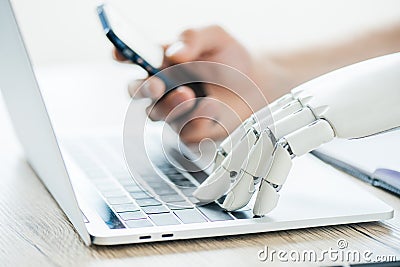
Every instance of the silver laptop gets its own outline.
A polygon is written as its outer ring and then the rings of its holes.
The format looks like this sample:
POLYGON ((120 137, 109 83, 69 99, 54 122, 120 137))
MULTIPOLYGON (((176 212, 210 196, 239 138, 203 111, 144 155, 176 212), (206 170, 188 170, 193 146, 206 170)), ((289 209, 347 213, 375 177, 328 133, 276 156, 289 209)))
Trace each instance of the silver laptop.
MULTIPOLYGON (((297 159, 285 186, 281 191, 281 199, 277 208, 267 216, 253 219, 250 206, 235 212, 225 212, 220 206, 218 201, 202 206, 191 194, 200 183, 207 177, 208 173, 202 166, 197 166, 194 161, 187 165, 194 156, 183 144, 178 143, 181 148, 178 152, 173 145, 159 143, 167 139, 159 138, 161 124, 151 125, 143 138, 151 136, 148 143, 148 156, 137 152, 132 168, 128 169, 125 163, 121 137, 103 134, 88 137, 83 135, 64 138, 55 134, 50 120, 11 7, 9 0, 0 0, 0 35, 2 39, 0 43, 0 87, 17 135, 25 151, 27 160, 62 209, 86 244, 108 245, 134 243, 252 233, 381 220, 388 219, 394 215, 392 208, 373 196, 357 187, 350 178, 310 155, 297 159), (152 168, 144 168, 148 162, 150 157, 152 168), (184 157, 185 163, 179 163, 184 157)), ((144 140, 133 139, 129 146, 132 150, 142 145, 144 140)))

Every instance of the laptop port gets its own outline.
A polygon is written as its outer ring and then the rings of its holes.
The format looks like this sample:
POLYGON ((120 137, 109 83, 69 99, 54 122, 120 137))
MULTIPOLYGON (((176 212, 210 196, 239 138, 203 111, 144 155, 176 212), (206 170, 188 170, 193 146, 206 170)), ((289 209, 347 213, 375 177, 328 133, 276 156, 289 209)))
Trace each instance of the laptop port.
POLYGON ((162 234, 163 239, 164 238, 173 237, 173 234, 171 233, 167 233, 169 234, 162 234))
POLYGON ((140 236, 139 239, 149 239, 152 237, 149 235, 145 236, 140 236))

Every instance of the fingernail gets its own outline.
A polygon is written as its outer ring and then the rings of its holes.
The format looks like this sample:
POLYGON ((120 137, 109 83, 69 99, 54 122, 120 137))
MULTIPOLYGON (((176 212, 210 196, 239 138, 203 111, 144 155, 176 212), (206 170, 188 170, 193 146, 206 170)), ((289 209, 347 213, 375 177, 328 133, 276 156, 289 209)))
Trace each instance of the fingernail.
MULTIPOLYGON (((174 97, 169 101, 171 101, 170 104, 175 107, 177 107, 179 105, 183 104, 187 99, 182 96, 182 95, 178 93, 178 94, 173 95, 176 97, 174 97)), ((175 89, 175 93, 176 92, 182 91, 183 88, 181 87, 179 87, 175 89)))
POLYGON ((185 44, 181 41, 179 41, 169 46, 165 53, 166 56, 169 57, 170 57, 182 51, 185 46, 185 44))
POLYGON ((151 94, 150 86, 148 82, 144 83, 141 89, 142 95, 145 97, 152 98, 152 92, 151 94))

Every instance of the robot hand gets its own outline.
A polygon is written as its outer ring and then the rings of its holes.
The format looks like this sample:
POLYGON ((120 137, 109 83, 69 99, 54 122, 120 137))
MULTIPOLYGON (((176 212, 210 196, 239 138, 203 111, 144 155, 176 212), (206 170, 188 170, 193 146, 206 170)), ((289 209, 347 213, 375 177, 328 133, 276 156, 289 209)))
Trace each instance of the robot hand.
POLYGON ((221 143, 216 155, 214 171, 199 187, 192 195, 204 202, 208 202, 218 199, 226 194, 223 206, 226 210, 230 211, 242 208, 249 202, 254 193, 258 191, 253 209, 253 213, 258 216, 265 215, 276 207, 279 199, 279 190, 285 182, 290 170, 293 158, 301 156, 336 137, 349 139, 365 137, 386 131, 400 126, 400 53, 398 53, 362 62, 334 71, 304 84, 296 88, 286 95, 254 114, 221 143))

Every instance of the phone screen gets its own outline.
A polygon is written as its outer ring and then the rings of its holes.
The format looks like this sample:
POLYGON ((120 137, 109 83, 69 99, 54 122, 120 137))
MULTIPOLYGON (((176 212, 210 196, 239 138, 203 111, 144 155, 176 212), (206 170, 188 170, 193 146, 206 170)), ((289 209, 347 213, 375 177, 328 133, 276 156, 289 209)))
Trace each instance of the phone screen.
POLYGON ((160 68, 162 65, 164 54, 163 48, 158 44, 150 39, 147 35, 140 31, 138 25, 132 21, 127 19, 126 16, 121 15, 116 8, 108 5, 104 5, 103 8, 106 11, 108 23, 110 28, 126 45, 137 53, 145 60, 151 64, 154 68, 160 68))
MULTIPOLYGON (((186 80, 195 81, 199 79, 195 73, 186 69, 186 67, 180 67, 178 71, 171 72, 166 73, 159 70, 162 65, 164 54, 163 48, 153 42, 144 34, 131 22, 125 21, 124 16, 120 15, 115 9, 109 6, 102 5, 98 7, 98 14, 104 30, 108 38, 123 55, 134 63, 139 65, 149 73, 149 75, 155 75, 163 81, 167 88, 163 96, 177 88, 177 84, 180 85, 179 81, 186 80)), ((192 88, 198 98, 206 96, 203 83, 199 82, 184 83, 191 88, 192 88)), ((193 111, 196 107, 199 100, 196 100, 196 105, 193 106, 193 111)))

